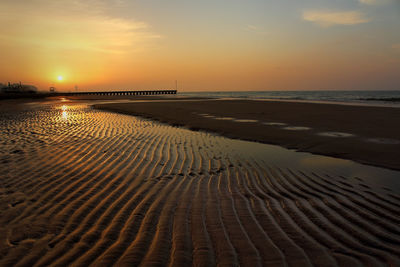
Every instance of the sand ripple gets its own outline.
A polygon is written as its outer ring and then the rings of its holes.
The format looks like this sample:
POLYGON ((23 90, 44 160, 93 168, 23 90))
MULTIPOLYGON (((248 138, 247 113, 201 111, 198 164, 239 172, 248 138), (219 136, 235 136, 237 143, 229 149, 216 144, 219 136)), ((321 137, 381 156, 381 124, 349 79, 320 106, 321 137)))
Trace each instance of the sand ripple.
POLYGON ((193 132, 133 117, 92 110, 83 105, 49 107, 16 114, 4 114, 0 116, 1 143, 0 190, 0 266, 26 266, 67 265, 82 266, 141 265, 184 266, 192 265, 299 266, 399 265, 400 245, 400 195, 378 193, 365 184, 349 184, 345 178, 317 173, 270 166, 261 159, 245 156, 230 149, 232 140, 200 132, 193 132))

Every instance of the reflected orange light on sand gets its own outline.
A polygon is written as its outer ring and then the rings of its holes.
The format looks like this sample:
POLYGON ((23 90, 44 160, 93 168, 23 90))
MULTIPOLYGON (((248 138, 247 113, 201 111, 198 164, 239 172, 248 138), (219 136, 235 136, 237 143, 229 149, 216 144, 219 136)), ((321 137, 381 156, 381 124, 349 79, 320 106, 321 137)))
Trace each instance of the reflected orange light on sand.
POLYGON ((59 108, 62 110, 61 114, 61 118, 65 120, 68 119, 69 115, 68 113, 68 109, 69 109, 67 105, 63 105, 59 108))

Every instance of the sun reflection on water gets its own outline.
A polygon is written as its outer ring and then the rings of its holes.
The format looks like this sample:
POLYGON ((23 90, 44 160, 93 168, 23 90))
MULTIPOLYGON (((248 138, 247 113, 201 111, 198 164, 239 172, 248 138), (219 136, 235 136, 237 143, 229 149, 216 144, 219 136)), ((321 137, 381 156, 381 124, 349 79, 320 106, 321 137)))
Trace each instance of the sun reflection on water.
POLYGON ((58 114, 57 119, 59 121, 65 123, 65 122, 70 123, 80 123, 84 118, 87 114, 86 112, 82 112, 82 111, 85 107, 82 105, 72 104, 68 104, 62 103, 64 104, 57 105, 55 108, 58 114))
POLYGON ((67 118, 68 120, 68 106, 66 105, 62 105, 61 108, 62 112, 61 115, 62 119, 66 120, 67 118))

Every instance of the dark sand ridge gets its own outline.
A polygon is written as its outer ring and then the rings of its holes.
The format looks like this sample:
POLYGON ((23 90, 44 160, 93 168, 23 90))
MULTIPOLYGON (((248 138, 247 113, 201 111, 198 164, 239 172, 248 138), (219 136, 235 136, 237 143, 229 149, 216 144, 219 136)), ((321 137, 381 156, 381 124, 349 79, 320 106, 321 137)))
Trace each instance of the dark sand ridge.
POLYGON ((94 105, 97 108, 150 118, 176 125, 180 125, 196 130, 203 130, 215 132, 228 137, 274 144, 309 152, 354 160, 358 162, 400 170, 400 108, 358 106, 291 102, 238 100, 211 100, 189 101, 182 100, 171 102, 147 102, 135 103, 94 105), (290 126, 310 127, 310 130, 296 131, 285 130, 283 126, 262 124, 267 123, 284 123, 290 126), (259 122, 237 122, 230 120, 218 120, 200 115, 207 114, 218 117, 230 117, 245 120, 256 120, 259 122), (355 136, 334 137, 319 135, 326 132, 340 132, 353 134, 355 136))
POLYGON ((134 117, 89 109, 84 105, 60 104, 26 112, 0 114, 0 132, 2 143, 0 155, 0 266, 148 266, 152 265, 171 266, 211 266, 216 265, 239 266, 399 266, 400 244, 399 216, 400 196, 389 189, 384 193, 377 193, 372 186, 361 178, 333 176, 320 172, 291 169, 287 166, 273 167, 252 152, 241 151, 240 146, 254 144, 199 132, 195 132, 134 117))

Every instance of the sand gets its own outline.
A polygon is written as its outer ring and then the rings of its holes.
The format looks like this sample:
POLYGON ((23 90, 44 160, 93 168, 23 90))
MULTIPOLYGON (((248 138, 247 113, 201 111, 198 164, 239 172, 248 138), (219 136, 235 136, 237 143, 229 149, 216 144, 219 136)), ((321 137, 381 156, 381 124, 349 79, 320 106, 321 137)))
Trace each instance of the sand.
MULTIPOLYGON (((1 148, 0 156, 0 266, 7 266, 139 266, 212 266, 216 265, 237 266, 377 266, 385 265, 400 266, 400 237, 399 221, 400 194, 388 187, 382 193, 361 177, 348 177, 320 171, 292 168, 290 164, 281 166, 253 153, 257 149, 272 149, 265 145, 235 140, 203 132, 196 132, 131 116, 94 110, 83 104, 70 104, 66 102, 27 111, 0 113, 1 148)), ((274 148, 278 155, 280 148, 274 148)))
POLYGON ((96 108, 141 116, 154 119, 174 125, 180 125, 196 130, 212 131, 228 137, 279 145, 289 148, 325 155, 354 160, 363 163, 400 170, 400 108, 395 108, 306 103, 270 101, 232 100, 200 100, 194 101, 154 102, 139 103, 96 105, 96 108))

